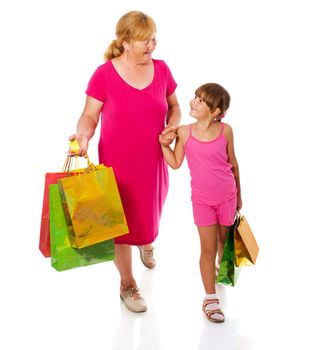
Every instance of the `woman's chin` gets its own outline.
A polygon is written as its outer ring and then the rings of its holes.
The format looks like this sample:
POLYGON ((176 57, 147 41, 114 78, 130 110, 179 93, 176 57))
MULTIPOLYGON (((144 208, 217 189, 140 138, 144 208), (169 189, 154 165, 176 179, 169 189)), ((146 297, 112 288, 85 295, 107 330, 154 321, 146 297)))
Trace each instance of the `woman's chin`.
POLYGON ((145 63, 149 63, 151 61, 152 57, 152 55, 150 54, 144 54, 143 59, 143 60, 145 63))

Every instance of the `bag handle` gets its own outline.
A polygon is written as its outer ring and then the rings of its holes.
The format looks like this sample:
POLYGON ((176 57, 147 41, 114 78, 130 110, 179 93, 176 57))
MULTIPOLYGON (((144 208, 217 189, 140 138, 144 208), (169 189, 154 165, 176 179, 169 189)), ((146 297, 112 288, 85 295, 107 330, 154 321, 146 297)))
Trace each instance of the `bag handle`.
MULTIPOLYGON (((79 161, 79 154, 78 156, 79 146, 78 142, 76 139, 72 141, 70 141, 69 147, 69 151, 62 169, 62 172, 64 172, 68 173, 72 171, 72 167, 74 162, 74 170, 78 170, 80 168, 79 161)), ((86 155, 82 157, 86 159, 87 159, 87 169, 84 171, 93 171, 95 170, 95 166, 90 161, 88 154, 84 154, 86 155)))
POLYGON ((237 228, 243 216, 241 214, 239 209, 237 209, 235 215, 236 224, 236 228, 237 228))

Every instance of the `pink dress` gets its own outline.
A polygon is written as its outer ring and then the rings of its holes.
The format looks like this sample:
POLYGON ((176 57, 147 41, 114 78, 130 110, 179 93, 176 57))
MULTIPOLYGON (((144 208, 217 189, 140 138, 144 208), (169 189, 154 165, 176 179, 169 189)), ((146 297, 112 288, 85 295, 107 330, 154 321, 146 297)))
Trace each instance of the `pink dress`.
POLYGON ((113 166, 129 229, 129 234, 116 238, 114 243, 134 245, 143 245, 151 243, 155 240, 158 234, 159 224, 162 208, 168 191, 168 172, 157 137, 164 129, 168 106, 166 98, 172 94, 177 86, 167 65, 162 60, 153 60, 154 68, 154 77, 152 82, 143 89, 138 89, 131 86, 122 79, 110 60, 98 67, 89 82, 86 94, 104 103, 101 114, 101 129, 99 145, 99 162, 107 166, 113 166))

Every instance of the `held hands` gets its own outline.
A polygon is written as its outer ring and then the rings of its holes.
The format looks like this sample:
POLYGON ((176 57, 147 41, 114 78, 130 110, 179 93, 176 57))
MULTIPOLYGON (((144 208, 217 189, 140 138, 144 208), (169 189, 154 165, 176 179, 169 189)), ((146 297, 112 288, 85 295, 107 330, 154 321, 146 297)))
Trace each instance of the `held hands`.
MULTIPOLYGON (((89 141, 87 136, 86 135, 78 134, 73 134, 69 136, 69 141, 72 141, 77 140, 79 145, 79 149, 78 154, 79 156, 83 157, 87 156, 88 145, 89 141)), ((71 149, 69 149, 68 154, 71 156, 75 155, 75 153, 72 153, 71 149)))
POLYGON ((166 126, 165 128, 159 136, 159 144, 160 142, 161 146, 166 147, 170 145, 174 140, 177 136, 176 132, 177 128, 175 127, 166 126))

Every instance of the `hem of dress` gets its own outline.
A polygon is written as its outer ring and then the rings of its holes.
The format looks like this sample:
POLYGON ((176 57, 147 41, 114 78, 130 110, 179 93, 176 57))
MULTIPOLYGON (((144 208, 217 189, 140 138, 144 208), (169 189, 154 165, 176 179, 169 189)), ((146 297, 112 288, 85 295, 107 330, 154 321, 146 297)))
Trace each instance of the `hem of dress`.
POLYGON ((119 244, 124 244, 133 246, 137 246, 151 244, 156 240, 154 240, 150 242, 149 241, 135 242, 115 242, 117 241, 113 242, 116 244, 114 245, 119 244))
POLYGON ((151 244, 155 241, 158 236, 158 232, 150 241, 148 240, 138 241, 128 240, 124 240, 120 239, 123 237, 116 238, 114 239, 114 243, 117 244, 125 244, 133 246, 137 246, 151 244))

